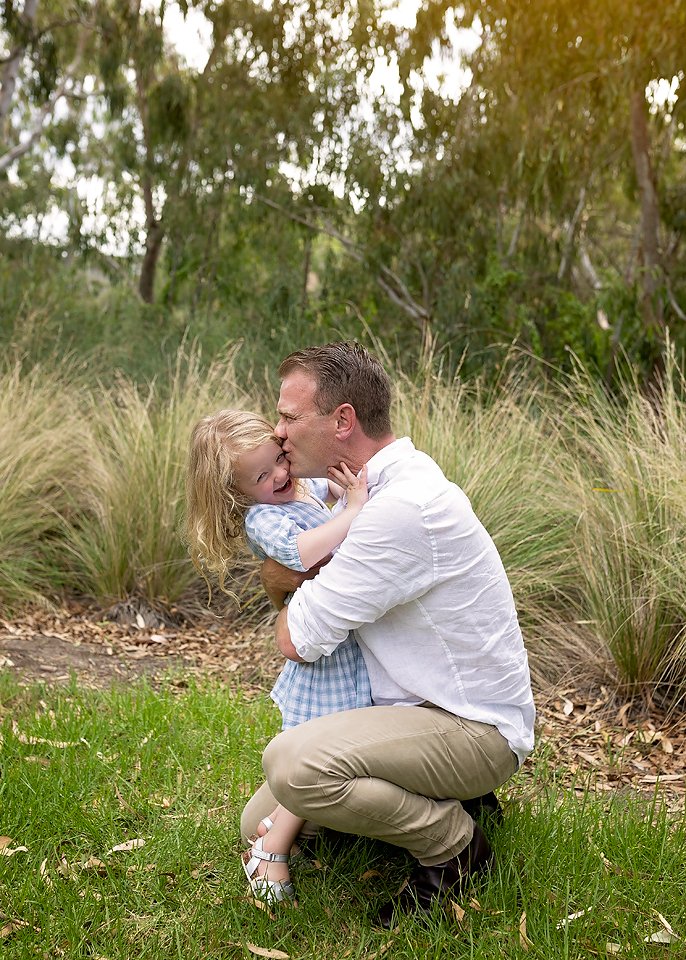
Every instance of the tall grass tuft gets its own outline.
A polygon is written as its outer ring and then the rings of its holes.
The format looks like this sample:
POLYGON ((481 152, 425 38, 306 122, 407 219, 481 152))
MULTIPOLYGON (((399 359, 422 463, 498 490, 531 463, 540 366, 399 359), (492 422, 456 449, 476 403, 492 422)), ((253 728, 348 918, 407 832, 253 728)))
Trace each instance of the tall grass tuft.
POLYGON ((574 584, 575 567, 572 539, 574 517, 565 499, 559 496, 559 475, 566 453, 559 430, 548 414, 548 399, 525 373, 507 379, 492 391, 484 392, 478 384, 466 385, 458 381, 448 382, 431 370, 428 362, 418 377, 401 379, 396 395, 395 424, 398 431, 410 435, 416 446, 433 456, 447 475, 468 494, 477 514, 493 538, 503 559, 530 647, 536 646, 541 667, 549 656, 560 663, 560 635, 554 650, 547 650, 551 624, 558 624, 574 584))
POLYGON ((154 382, 144 391, 122 378, 114 388, 91 393, 88 397, 85 418, 90 440, 89 460, 83 476, 86 507, 76 522, 65 523, 64 535, 72 587, 101 599, 124 598, 133 594, 151 601, 175 602, 197 577, 181 537, 186 452, 191 429, 197 419, 221 407, 255 405, 235 380, 233 351, 222 361, 202 370, 198 354, 180 351, 164 389, 154 382))
POLYGON ((0 607, 10 611, 27 602, 45 602, 64 581, 64 572, 59 561, 59 516, 78 500, 78 489, 86 452, 82 422, 76 401, 78 391, 67 361, 52 368, 38 366, 23 374, 20 362, 0 367, 0 607))
POLYGON ((575 469, 565 478, 568 494, 579 515, 574 538, 580 590, 580 615, 593 621, 596 635, 610 652, 620 680, 630 695, 639 693, 649 699, 656 693, 674 704, 686 696, 686 586, 683 578, 686 555, 686 407, 683 380, 671 356, 660 395, 646 396, 635 382, 627 381, 622 397, 612 397, 584 372, 578 372, 570 385, 560 418, 565 424, 575 469))

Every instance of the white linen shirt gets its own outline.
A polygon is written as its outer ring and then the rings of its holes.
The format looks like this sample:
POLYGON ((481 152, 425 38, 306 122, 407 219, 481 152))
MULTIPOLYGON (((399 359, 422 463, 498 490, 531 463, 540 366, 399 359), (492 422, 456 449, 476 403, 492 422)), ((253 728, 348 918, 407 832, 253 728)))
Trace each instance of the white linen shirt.
POLYGON ((369 499, 351 525, 349 533, 332 558, 313 580, 305 581, 290 600, 287 617, 291 639, 300 657, 309 663, 329 654, 354 630, 368 668, 374 705, 415 705, 427 701, 463 718, 495 725, 521 763, 533 748, 535 716, 527 658, 509 583, 495 544, 472 510, 465 492, 448 480, 430 456, 416 450, 409 437, 389 443, 368 461, 369 499))

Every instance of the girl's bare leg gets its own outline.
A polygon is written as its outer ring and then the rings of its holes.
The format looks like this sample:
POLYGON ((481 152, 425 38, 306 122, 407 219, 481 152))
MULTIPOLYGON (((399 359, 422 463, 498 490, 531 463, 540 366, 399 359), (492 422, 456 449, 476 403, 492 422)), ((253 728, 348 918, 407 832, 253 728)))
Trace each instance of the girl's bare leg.
MULTIPOLYGON (((302 828, 305 821, 297 817, 280 806, 275 813, 279 813, 277 817, 270 816, 274 823, 272 828, 262 833, 262 849, 267 852, 284 854, 288 855, 295 840, 302 828)), ((290 875, 287 862, 280 862, 261 861, 256 871, 256 876, 263 876, 271 880, 284 881, 289 879, 290 875)), ((250 850, 245 854, 249 858, 250 850)))

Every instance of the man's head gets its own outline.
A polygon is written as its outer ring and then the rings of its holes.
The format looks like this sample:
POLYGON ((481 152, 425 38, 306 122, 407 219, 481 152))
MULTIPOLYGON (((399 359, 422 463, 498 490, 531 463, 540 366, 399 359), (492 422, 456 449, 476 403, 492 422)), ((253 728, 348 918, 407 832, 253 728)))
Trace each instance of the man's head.
POLYGON ((279 369, 282 385, 278 408, 279 418, 276 433, 284 442, 283 448, 291 461, 293 474, 297 476, 325 475, 326 467, 345 458, 352 467, 359 467, 377 451, 393 439, 390 421, 391 383, 380 362, 356 342, 343 341, 305 349, 292 354, 283 361, 279 369))

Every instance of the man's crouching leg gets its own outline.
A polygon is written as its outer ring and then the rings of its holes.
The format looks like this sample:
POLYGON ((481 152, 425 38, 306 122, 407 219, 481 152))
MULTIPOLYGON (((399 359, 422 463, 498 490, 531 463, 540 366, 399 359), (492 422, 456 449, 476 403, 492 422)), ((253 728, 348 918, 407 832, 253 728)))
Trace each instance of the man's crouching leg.
POLYGON ((280 734, 265 750, 263 764, 271 793, 291 812, 340 832, 375 838, 406 849, 418 860, 406 901, 392 908, 409 909, 412 896, 414 908, 429 909, 435 900, 442 901, 464 878, 489 866, 492 856, 487 840, 459 802, 486 794, 512 776, 517 764, 505 740, 493 726, 464 720, 436 708, 410 707, 374 707, 321 717, 280 734))

